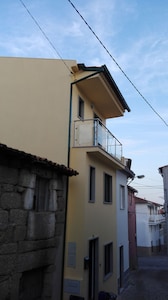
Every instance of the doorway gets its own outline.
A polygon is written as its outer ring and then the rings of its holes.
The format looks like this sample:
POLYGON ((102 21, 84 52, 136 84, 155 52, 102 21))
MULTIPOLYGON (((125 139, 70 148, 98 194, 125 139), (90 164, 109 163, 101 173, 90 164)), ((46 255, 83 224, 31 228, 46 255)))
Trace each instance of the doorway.
POLYGON ((122 246, 120 246, 119 251, 120 263, 119 261, 120 265, 120 275, 119 282, 120 288, 122 288, 124 283, 124 247, 122 246))
POLYGON ((89 241, 89 300, 97 300, 98 298, 98 246, 99 242, 98 238, 96 238, 89 241))

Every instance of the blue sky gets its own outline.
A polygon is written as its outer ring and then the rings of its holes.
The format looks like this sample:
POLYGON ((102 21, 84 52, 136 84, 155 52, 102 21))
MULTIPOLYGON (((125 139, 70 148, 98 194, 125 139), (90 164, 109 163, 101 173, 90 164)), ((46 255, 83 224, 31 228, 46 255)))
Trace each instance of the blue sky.
MULTIPOLYGON (((123 143, 123 155, 132 159, 132 169, 136 175, 144 174, 145 178, 140 180, 136 179, 132 182, 132 186, 138 190, 138 196, 161 203, 163 202, 163 182, 157 168, 168 164, 168 127, 163 122, 150 108, 125 77, 71 5, 68 0, 22 0, 26 6, 55 47, 56 51, 52 48, 19 0, 0 1, 0 56, 34 57, 45 58, 55 58, 74 59, 79 63, 84 63, 88 66, 94 65, 99 66, 105 63, 132 111, 127 113, 121 118, 108 120, 108 129, 123 143)), ((92 28, 117 62, 138 89, 162 118, 168 123, 168 4, 167 0, 155 1, 137 0, 71 0, 75 6, 92 28)))

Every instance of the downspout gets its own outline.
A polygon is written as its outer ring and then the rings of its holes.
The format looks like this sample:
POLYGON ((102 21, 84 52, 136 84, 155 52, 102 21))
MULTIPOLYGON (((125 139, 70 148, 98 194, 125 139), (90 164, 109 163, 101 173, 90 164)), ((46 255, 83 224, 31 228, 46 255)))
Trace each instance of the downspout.
MULTIPOLYGON (((68 138, 68 152, 67 163, 67 167, 70 168, 70 153, 71 137, 71 133, 72 115, 72 103, 73 89, 73 85, 76 84, 81 81, 85 80, 94 76, 104 71, 101 68, 100 70, 93 73, 78 80, 76 80, 70 84, 70 96, 69 115, 69 119, 68 138)), ((62 274, 61 291, 61 300, 63 299, 64 289, 64 277, 65 259, 65 255, 66 237, 67 219, 67 214, 69 190, 69 178, 67 175, 66 184, 66 192, 65 211, 65 218, 64 233, 63 248, 63 252, 62 265, 63 265, 62 270, 62 274)))

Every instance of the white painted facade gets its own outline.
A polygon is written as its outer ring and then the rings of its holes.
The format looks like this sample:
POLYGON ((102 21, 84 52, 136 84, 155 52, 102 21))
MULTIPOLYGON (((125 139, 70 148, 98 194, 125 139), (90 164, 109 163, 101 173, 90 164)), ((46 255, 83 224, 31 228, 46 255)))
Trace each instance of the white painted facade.
POLYGON ((168 253, 168 165, 166 165, 164 166, 159 168, 159 171, 161 175, 163 178, 164 195, 164 204, 165 220, 165 240, 167 255, 168 253))
POLYGON ((165 220, 164 216, 161 215, 163 214, 159 214, 160 205, 156 203, 139 198, 136 197, 136 217, 137 237, 137 241, 138 255, 152 255, 153 253, 160 252, 162 247, 164 243, 163 228, 163 224, 165 220))

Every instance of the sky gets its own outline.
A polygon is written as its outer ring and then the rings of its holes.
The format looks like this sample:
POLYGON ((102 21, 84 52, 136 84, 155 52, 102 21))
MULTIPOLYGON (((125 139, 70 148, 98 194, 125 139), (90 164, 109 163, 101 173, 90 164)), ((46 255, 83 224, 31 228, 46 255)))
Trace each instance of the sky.
POLYGON ((107 120, 107 127, 112 133, 123 145, 123 156, 132 160, 131 168, 135 174, 135 179, 130 184, 138 191, 137 196, 163 204, 163 180, 157 169, 168 164, 168 34, 168 4, 167 0, 154 1, 140 0, 71 0, 78 13, 68 0, 7 0, 0 2, 0 56, 45 58, 54 59, 62 58, 75 60, 79 63, 83 63, 87 66, 97 66, 106 65, 132 112, 125 112, 124 117, 107 120), (93 30, 91 31, 81 17, 79 12, 93 30), (137 179, 137 175, 145 175, 144 179, 137 179), (98 36, 100 43, 93 32, 98 36))

